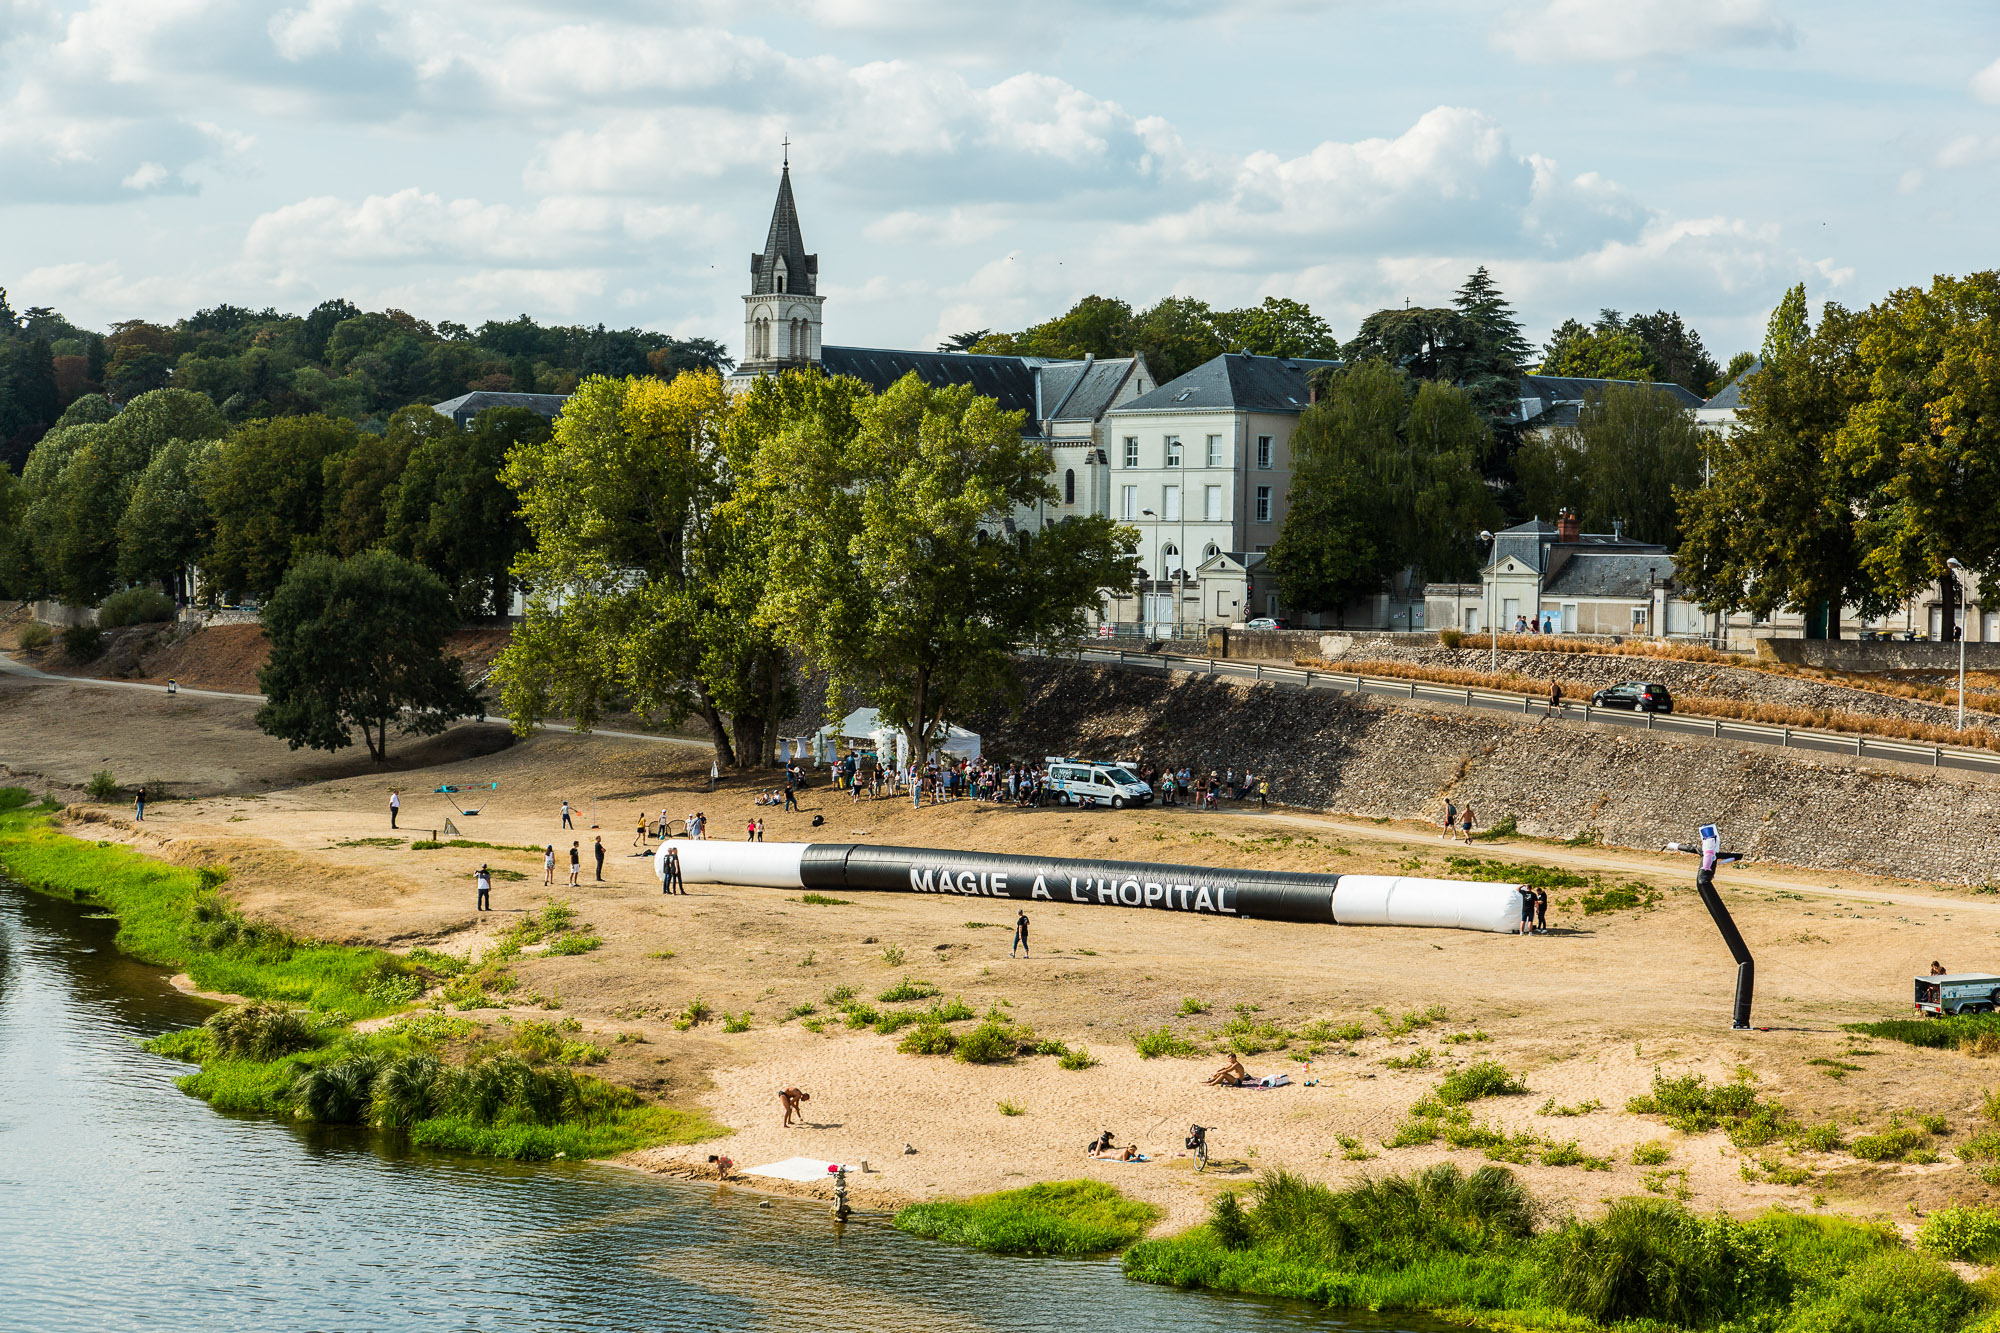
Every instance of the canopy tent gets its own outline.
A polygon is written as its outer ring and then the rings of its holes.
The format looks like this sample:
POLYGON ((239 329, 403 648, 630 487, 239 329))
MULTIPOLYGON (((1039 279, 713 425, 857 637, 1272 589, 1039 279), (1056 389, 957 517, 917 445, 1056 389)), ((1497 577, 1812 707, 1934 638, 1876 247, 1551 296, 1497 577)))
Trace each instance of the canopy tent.
MULTIPOLYGON (((898 769, 909 763, 908 746, 903 733, 882 720, 877 709, 863 707, 850 712, 839 724, 821 728, 815 739, 818 752, 829 760, 859 749, 869 749, 886 763, 892 759, 898 769)), ((944 734, 933 741, 932 755, 958 759, 977 758, 981 753, 980 735, 947 724, 944 734)))

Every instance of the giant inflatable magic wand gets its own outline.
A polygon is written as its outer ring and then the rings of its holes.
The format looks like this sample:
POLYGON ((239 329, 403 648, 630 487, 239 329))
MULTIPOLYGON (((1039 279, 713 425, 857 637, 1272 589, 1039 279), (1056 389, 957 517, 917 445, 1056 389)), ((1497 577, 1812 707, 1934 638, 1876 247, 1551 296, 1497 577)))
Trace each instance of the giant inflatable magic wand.
POLYGON ((1722 901, 1715 885, 1715 869, 1719 862, 1742 860, 1742 854, 1721 852, 1718 826, 1711 824, 1700 827, 1700 864, 1697 871, 1696 884, 1701 900, 1710 914, 1737 964, 1732 1028, 1748 1030, 1754 986, 1754 961, 1731 915, 1722 901))

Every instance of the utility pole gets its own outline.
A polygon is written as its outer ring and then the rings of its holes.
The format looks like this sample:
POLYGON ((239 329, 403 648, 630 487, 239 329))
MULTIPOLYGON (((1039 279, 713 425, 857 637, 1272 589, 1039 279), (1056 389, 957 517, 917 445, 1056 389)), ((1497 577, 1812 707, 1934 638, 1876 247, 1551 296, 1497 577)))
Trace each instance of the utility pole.
POLYGON ((1946 608, 1947 632, 1955 632, 1958 640, 1957 730, 1964 731, 1965 652, 1965 638, 1962 625, 1954 625, 1950 623, 1955 613, 1962 616, 1962 609, 1966 601, 1963 579, 1964 567, 1955 556, 1947 560, 1954 586, 1955 606, 1946 608))
MULTIPOLYGON (((1497 638, 1498 622, 1493 612, 1493 604, 1497 595, 1494 579, 1489 577, 1482 570, 1483 598, 1488 614, 1491 637, 1490 671, 1497 675, 1497 638)), ((1482 530, 1478 535, 1479 540, 1494 554, 1489 559, 1489 568, 1497 563, 1497 545, 1493 532, 1482 530)))

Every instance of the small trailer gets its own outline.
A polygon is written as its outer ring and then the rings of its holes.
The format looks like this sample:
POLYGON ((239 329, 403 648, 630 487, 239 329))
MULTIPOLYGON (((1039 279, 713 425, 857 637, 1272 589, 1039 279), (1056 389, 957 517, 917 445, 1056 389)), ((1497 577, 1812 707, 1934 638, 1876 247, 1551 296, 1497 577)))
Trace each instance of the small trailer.
POLYGON ((1919 976, 1914 978, 1915 1008, 1925 1017, 1939 1017, 1961 1013, 1993 1012, 2000 1009, 2000 975, 1974 973, 1919 976))

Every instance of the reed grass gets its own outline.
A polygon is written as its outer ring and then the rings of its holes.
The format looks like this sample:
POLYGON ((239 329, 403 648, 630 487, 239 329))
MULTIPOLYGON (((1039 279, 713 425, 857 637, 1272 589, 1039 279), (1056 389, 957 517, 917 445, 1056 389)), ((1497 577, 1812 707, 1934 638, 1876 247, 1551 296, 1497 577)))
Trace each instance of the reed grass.
POLYGON ((1076 1180, 1049 1183, 961 1200, 929 1202, 909 1206, 896 1213, 894 1225, 905 1232, 991 1252, 1078 1257, 1121 1250, 1141 1237, 1162 1215, 1155 1206, 1126 1198, 1111 1186, 1094 1181, 1076 1180))

